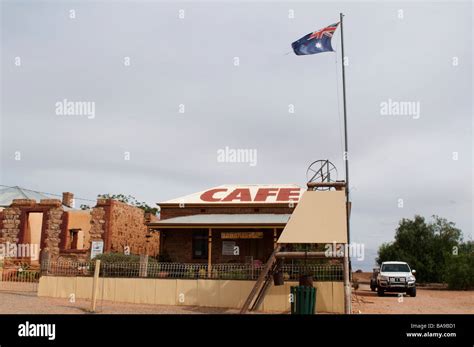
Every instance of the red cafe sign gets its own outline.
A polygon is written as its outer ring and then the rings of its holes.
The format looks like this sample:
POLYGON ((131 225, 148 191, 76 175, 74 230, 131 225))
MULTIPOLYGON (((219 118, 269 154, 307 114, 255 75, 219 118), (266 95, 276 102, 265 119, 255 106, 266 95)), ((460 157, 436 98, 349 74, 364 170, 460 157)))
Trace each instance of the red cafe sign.
POLYGON ((199 199, 204 203, 281 203, 293 201, 297 202, 299 200, 301 193, 301 188, 294 186, 296 187, 219 187, 208 190, 202 193, 199 199))

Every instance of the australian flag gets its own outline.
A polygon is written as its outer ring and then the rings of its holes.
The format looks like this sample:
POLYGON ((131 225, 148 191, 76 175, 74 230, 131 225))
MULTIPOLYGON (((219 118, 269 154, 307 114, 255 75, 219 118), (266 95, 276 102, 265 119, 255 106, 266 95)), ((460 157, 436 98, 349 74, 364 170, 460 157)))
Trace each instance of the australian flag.
POLYGON ((292 43, 292 47, 296 55, 307 55, 319 53, 323 52, 334 51, 331 44, 331 40, 336 29, 339 23, 339 22, 328 26, 320 30, 311 33, 306 35, 298 40, 292 43))

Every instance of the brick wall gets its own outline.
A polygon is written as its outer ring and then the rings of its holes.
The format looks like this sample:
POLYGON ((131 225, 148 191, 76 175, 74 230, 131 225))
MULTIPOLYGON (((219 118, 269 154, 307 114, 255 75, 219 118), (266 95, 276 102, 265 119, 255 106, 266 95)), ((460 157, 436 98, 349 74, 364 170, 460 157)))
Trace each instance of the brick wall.
POLYGON ((183 262, 187 263, 202 262, 207 262, 206 258, 197 260, 192 258, 192 234, 191 230, 181 229, 168 229, 168 230, 160 232, 162 236, 161 240, 162 244, 162 248, 163 254, 168 254, 172 262, 183 262))
POLYGON ((247 257, 252 255, 254 260, 266 261, 273 251, 273 229, 255 229, 249 230, 241 229, 243 230, 236 229, 226 230, 213 230, 212 235, 212 263, 244 263, 248 261, 247 257), (261 239, 251 239, 221 240, 221 232, 227 232, 225 231, 237 232, 244 231, 263 232, 264 237, 261 239), (222 255, 222 245, 223 241, 231 241, 235 242, 235 245, 239 247, 239 256, 231 255, 222 255), (259 251, 255 251, 257 247, 259 251))
MULTIPOLYGON (((254 258, 265 262, 273 251, 273 229, 230 229, 228 230, 222 229, 212 231, 212 263, 243 263, 247 260, 246 256, 252 255, 254 258), (227 231, 237 232, 244 231, 261 231, 265 234, 263 239, 248 239, 226 240, 227 241, 234 241, 240 252, 238 256, 222 254, 222 244, 221 233, 227 231), (255 248, 259 249, 256 253, 255 248)), ((193 231, 207 233, 209 229, 167 229, 162 232, 162 251, 168 255, 173 262, 198 263, 207 263, 207 258, 203 259, 193 259, 192 244, 193 236, 193 231)), ((277 235, 281 233, 279 229, 277 235)))

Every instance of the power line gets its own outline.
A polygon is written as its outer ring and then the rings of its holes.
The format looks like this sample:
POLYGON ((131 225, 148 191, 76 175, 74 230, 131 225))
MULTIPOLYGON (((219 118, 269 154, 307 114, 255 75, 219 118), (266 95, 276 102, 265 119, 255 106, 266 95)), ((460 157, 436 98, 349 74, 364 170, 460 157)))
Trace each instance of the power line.
MULTIPOLYGON (((62 197, 62 194, 58 194, 46 192, 37 191, 22 187, 16 186, 9 186, 0 184, 1 187, 14 188, 18 188, 29 191, 34 192, 40 194, 50 195, 53 196, 62 197)), ((96 200, 84 198, 74 197, 75 200, 80 200, 85 201, 96 202, 96 200)))

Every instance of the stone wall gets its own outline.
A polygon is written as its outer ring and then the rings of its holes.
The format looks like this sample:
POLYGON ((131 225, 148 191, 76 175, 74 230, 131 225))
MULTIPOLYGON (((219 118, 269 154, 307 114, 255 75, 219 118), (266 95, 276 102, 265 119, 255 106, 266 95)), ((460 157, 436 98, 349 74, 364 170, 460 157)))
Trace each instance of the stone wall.
POLYGON ((3 217, 2 224, 2 228, 0 232, 0 243, 4 244, 8 242, 11 243, 17 243, 19 239, 20 227, 20 221, 21 211, 19 207, 6 207, 2 212, 3 217))
POLYGON ((0 242, 5 243, 23 243, 27 226, 28 213, 33 212, 40 212, 44 214, 43 219, 40 248, 46 251, 50 254, 52 259, 57 258, 59 254, 59 247, 61 228, 63 221, 63 212, 61 201, 56 199, 43 199, 38 204, 35 200, 27 199, 15 199, 10 206, 4 209, 2 215, 3 219, 1 224, 0 235, 0 242))
POLYGON ((91 241, 102 240, 104 232, 105 232, 106 226, 105 208, 97 206, 91 210, 91 218, 90 239, 91 241))
MULTIPOLYGON (((38 204, 35 200, 23 199, 18 199, 2 211, 0 225, 0 243, 17 243, 30 242, 24 239, 28 222, 28 213, 33 212, 43 212, 43 218, 40 248, 53 260, 60 259, 71 259, 86 260, 89 256, 87 250, 82 249, 76 250, 65 249, 65 238, 68 234, 68 213, 64 212, 61 201, 56 199, 43 199, 38 204)), ((91 212, 91 225, 87 241, 104 240, 104 251, 109 252, 124 252, 124 247, 129 245, 131 254, 145 254, 147 250, 149 255, 154 256, 159 253, 159 237, 156 233, 148 234, 143 210, 111 199, 99 199, 95 208, 91 212)), ((90 244, 84 246, 90 249, 90 244)), ((153 218, 148 216, 149 220, 153 218)))
POLYGON ((128 246, 131 254, 145 254, 147 251, 150 256, 158 255, 159 248, 159 240, 158 235, 148 233, 143 210, 115 200, 109 199, 98 199, 96 207, 93 208, 91 222, 91 240, 104 239, 104 252, 124 252, 125 247, 128 246))
POLYGON ((62 218, 64 212, 61 206, 61 200, 50 200, 41 200, 40 204, 47 205, 51 205, 51 208, 47 211, 46 232, 45 240, 44 242, 46 247, 44 248, 50 255, 52 260, 59 256, 59 248, 62 218))

